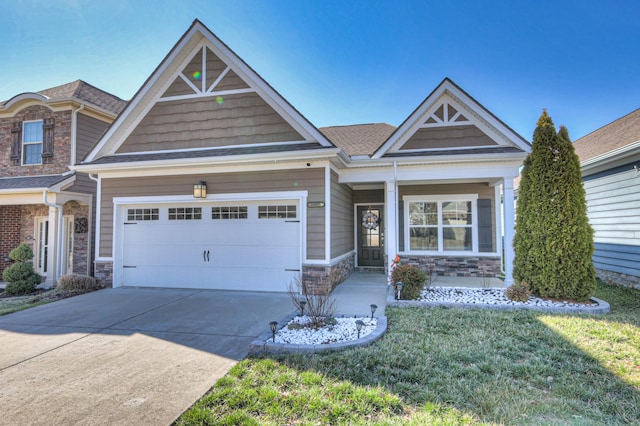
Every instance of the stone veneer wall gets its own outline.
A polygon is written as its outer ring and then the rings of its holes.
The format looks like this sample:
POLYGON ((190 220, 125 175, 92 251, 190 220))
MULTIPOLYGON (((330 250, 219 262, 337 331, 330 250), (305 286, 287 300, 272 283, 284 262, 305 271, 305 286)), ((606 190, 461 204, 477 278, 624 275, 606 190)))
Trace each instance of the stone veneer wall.
POLYGON ((9 253, 20 244, 21 240, 20 233, 20 206, 0 206, 0 281, 2 281, 2 274, 4 270, 13 263, 9 258, 9 253))
POLYGON ((617 285, 622 287, 626 287, 640 289, 640 277, 626 274, 619 273, 615 272, 596 268, 596 274, 601 280, 610 284, 617 285))
POLYGON ((438 276, 469 277, 499 277, 502 275, 501 268, 501 257, 480 257, 476 256, 464 257, 416 256, 418 255, 411 255, 409 256, 401 256, 401 263, 415 265, 426 272, 430 272, 438 276))
POLYGON ((355 254, 347 257, 334 265, 328 266, 303 265, 302 278, 304 284, 311 294, 328 294, 353 273, 355 265, 355 254))
POLYGON ((110 261, 95 261, 94 266, 94 277, 96 280, 96 284, 109 288, 113 287, 113 263, 110 261))

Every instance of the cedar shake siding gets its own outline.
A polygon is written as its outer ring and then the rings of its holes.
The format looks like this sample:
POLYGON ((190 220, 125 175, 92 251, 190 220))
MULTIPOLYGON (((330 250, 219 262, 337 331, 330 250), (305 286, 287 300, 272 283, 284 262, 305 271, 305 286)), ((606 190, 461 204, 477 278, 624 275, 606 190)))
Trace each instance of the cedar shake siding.
POLYGON ((109 123, 94 118, 78 112, 77 119, 76 148, 76 154, 75 163, 81 162, 88 153, 91 150, 107 128, 109 127, 109 123))
POLYGON ((479 226, 478 230, 479 236, 479 248, 480 252, 489 252, 494 253, 496 249, 495 231, 496 227, 495 216, 496 207, 495 202, 495 189, 487 184, 479 183, 471 183, 467 184, 448 184, 426 185, 400 185, 398 191, 399 195, 398 200, 399 242, 399 251, 408 251, 408 247, 405 246, 404 231, 404 206, 403 197, 414 195, 444 195, 467 194, 478 194, 478 216, 483 215, 483 218, 475 218, 479 226), (491 229, 488 228, 489 221, 491 225, 491 229), (488 217, 489 213, 491 218, 488 217))
MULTIPOLYGON (((310 169, 304 168, 287 170, 256 172, 215 174, 142 177, 132 178, 102 179, 102 187, 99 256, 104 257, 112 257, 113 213, 113 197, 184 195, 192 193, 193 184, 201 180, 208 182, 208 193, 231 193, 293 191, 308 190, 308 201, 326 201, 325 197, 324 168, 310 169)), ((325 224, 324 209, 307 209, 307 259, 325 259, 325 224)))
POLYGON ((354 249, 354 225, 353 220, 354 216, 353 191, 346 185, 338 184, 338 176, 335 172, 331 171, 331 255, 331 259, 349 252, 354 249))
POLYGON ((212 97, 159 102, 153 107, 119 149, 117 153, 146 152, 161 150, 169 150, 218 147, 281 142, 301 141, 305 139, 290 126, 277 112, 255 93, 241 93, 226 96, 219 101, 212 97))
POLYGON ((400 150, 431 149, 456 148, 460 148, 476 146, 495 146, 497 144, 477 127, 472 125, 438 128, 428 128, 420 129, 404 144, 400 150))

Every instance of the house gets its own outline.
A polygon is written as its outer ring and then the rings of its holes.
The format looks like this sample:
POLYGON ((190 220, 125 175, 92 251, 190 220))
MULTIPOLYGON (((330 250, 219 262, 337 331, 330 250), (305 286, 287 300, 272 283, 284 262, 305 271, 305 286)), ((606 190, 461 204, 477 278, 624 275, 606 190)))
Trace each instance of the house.
POLYGON ((588 216, 594 231, 595 250, 593 259, 597 274, 602 280, 626 286, 640 288, 640 108, 590 133, 574 142, 575 150, 580 159, 584 186, 586 192, 588 216))
POLYGON ((94 221, 96 183, 85 173, 71 171, 70 166, 80 161, 93 147, 101 135, 123 108, 126 102, 78 79, 70 83, 37 92, 21 93, 0 104, 0 151, 2 155, 0 163, 0 273, 12 263, 8 256, 11 250, 24 242, 33 247, 35 271, 46 278, 46 286, 52 286, 60 276, 68 273, 91 274, 93 267, 92 236, 94 221))
POLYGON ((98 176, 95 278, 109 285, 284 291, 297 276, 316 292, 328 291, 358 266, 385 271, 398 253, 405 261, 423 265, 432 264, 438 273, 459 276, 501 275, 502 253, 500 192, 505 191, 505 282, 511 283, 513 213, 513 180, 531 145, 448 78, 441 82, 398 128, 380 123, 318 129, 197 19, 154 71, 91 152, 73 170, 98 176))

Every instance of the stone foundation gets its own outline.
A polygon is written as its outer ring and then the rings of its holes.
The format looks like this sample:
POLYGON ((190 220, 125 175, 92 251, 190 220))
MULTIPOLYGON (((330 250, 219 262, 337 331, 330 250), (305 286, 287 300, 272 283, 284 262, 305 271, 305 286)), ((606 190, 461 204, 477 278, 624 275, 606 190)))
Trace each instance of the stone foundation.
POLYGON ((97 284, 105 287, 109 288, 113 287, 113 263, 110 261, 95 261, 94 266, 94 277, 96 280, 97 284))
POLYGON ((640 277, 636 276, 618 273, 601 269, 596 269, 596 274, 598 278, 607 283, 623 287, 627 287, 631 288, 640 289, 640 277))
POLYGON ((330 266, 303 265, 302 276, 303 283, 305 287, 310 294, 315 294, 320 295, 329 294, 332 290, 349 277, 354 270, 355 260, 355 254, 354 254, 330 266))
POLYGON ((401 263, 418 266, 423 271, 439 276, 466 277, 501 277, 501 257, 450 257, 428 256, 412 256, 401 256, 401 263))

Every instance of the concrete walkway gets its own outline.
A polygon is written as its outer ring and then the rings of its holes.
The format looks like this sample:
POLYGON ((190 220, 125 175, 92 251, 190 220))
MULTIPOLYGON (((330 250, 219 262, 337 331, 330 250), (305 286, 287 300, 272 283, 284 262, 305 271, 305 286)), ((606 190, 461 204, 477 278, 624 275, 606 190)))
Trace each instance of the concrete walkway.
POLYGON ((364 272, 354 272, 342 283, 335 288, 332 294, 336 301, 337 308, 336 315, 356 316, 369 316, 371 313, 370 305, 375 303, 378 307, 375 314, 377 316, 384 316, 388 288, 386 275, 380 273, 364 272))
POLYGON ((127 288, 102 290, 0 317, 0 425, 168 425, 199 398, 234 365, 247 354, 250 342, 267 328, 270 320, 278 320, 294 310, 288 294, 268 293, 127 288))

